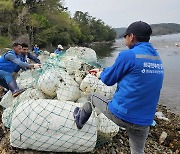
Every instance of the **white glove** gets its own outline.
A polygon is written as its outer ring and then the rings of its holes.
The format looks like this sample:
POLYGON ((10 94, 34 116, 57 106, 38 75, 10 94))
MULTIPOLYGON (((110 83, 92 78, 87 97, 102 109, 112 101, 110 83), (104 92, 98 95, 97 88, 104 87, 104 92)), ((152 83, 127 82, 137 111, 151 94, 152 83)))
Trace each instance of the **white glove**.
POLYGON ((34 64, 34 69, 42 68, 40 67, 43 65, 39 64, 34 64))

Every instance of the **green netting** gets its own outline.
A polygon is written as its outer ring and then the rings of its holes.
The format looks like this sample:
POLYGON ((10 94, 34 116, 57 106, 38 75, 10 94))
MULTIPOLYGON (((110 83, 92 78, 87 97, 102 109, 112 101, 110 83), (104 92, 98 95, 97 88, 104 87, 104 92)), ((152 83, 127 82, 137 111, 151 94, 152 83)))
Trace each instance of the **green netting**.
POLYGON ((93 113, 88 121, 81 130, 78 130, 74 121, 73 114, 75 107, 81 107, 84 103, 88 101, 88 97, 90 93, 95 92, 99 93, 111 99, 116 87, 117 86, 107 86, 101 82, 98 78, 88 73, 89 70, 100 66, 97 61, 96 53, 92 49, 80 47, 76 47, 67 49, 66 53, 60 56, 52 55, 41 53, 40 57, 45 59, 41 68, 37 70, 29 70, 21 73, 17 80, 18 85, 23 88, 28 88, 22 94, 15 98, 12 97, 11 92, 6 93, 0 104, 5 108, 2 119, 3 122, 6 127, 10 128, 10 142, 12 146, 27 149, 33 149, 43 151, 68 152, 88 152, 93 150, 96 146, 100 145, 111 138, 116 135, 119 130, 118 126, 108 119, 96 109, 94 109, 93 113))

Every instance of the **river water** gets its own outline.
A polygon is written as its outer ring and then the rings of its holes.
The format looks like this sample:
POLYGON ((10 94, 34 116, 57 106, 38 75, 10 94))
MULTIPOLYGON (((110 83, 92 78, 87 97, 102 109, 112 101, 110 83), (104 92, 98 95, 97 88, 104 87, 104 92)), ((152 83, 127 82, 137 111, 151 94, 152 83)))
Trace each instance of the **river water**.
MULTIPOLYGON (((162 90, 159 103, 164 105, 171 109, 174 112, 179 114, 180 115, 180 34, 173 34, 171 35, 155 36, 151 37, 151 42, 160 55, 163 62, 164 67, 165 71, 165 76, 162 90), (176 44, 179 44, 178 48, 176 44)), ((97 51, 97 54, 99 58, 99 62, 104 66, 110 66, 114 63, 115 59, 120 51, 127 48, 125 45, 124 39, 118 39, 114 42, 113 46, 107 45, 101 45, 97 47, 94 47, 95 51, 97 51)))

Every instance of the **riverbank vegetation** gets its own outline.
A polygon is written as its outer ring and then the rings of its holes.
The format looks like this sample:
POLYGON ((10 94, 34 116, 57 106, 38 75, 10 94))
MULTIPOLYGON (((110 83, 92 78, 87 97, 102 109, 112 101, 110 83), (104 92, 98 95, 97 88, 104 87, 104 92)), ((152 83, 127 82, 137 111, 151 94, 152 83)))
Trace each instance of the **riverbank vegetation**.
POLYGON ((31 45, 37 44, 41 47, 53 46, 57 46, 59 43, 66 46, 75 44, 80 45, 88 44, 94 42, 110 41, 115 40, 116 34, 112 28, 104 23, 101 19, 97 19, 91 16, 86 12, 77 11, 74 15, 74 17, 71 17, 68 8, 64 7, 64 0, 5 0, 1 0, 0 3, 0 47, 10 47, 10 44, 14 41, 24 40, 31 45))

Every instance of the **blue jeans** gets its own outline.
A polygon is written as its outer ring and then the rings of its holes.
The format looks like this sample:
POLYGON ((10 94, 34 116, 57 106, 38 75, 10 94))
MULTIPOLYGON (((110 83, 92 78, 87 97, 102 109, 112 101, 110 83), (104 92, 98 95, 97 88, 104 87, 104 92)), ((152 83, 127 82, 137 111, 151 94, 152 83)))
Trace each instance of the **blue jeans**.
POLYGON ((0 70, 0 85, 5 88, 9 90, 8 85, 13 79, 12 74, 3 70, 0 70))
POLYGON ((129 141, 131 150, 131 154, 144 154, 144 150, 145 144, 149 131, 150 127, 148 126, 142 126, 134 124, 127 122, 124 121, 118 118, 111 113, 108 108, 108 102, 111 100, 109 100, 105 97, 98 94, 92 94, 90 97, 90 99, 93 105, 109 119, 111 120, 119 126, 122 127, 126 128, 129 137, 129 141))

